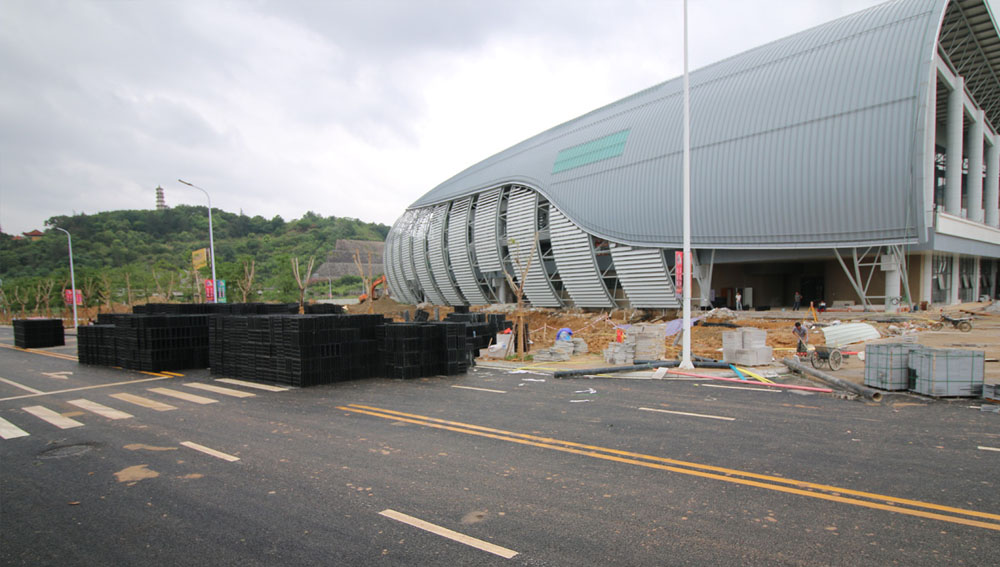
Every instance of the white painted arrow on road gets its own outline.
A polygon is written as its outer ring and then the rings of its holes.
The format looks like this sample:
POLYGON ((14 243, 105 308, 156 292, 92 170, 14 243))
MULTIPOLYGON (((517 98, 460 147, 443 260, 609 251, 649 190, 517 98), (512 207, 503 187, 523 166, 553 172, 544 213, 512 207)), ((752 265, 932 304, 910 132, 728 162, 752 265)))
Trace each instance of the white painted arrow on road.
POLYGON ((579 394, 592 394, 596 393, 596 390, 592 388, 588 388, 590 389, 573 392, 579 394))
POLYGON ((66 380, 68 376, 74 374, 70 371, 61 371, 57 372, 46 372, 42 374, 51 378, 60 379, 66 380))

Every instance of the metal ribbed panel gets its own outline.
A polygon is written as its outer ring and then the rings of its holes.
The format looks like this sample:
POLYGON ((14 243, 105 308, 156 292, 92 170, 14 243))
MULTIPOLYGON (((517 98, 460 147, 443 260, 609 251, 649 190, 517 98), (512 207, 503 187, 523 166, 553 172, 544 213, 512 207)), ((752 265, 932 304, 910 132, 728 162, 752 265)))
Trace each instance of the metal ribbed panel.
POLYGON ((610 249, 618 278, 632 307, 657 308, 681 308, 681 303, 678 297, 661 249, 649 248, 635 248, 611 242, 610 249))
POLYGON ((479 269, 483 272, 501 271, 502 267, 498 245, 499 237, 499 213, 500 199, 502 188, 496 188, 480 195, 476 203, 476 209, 474 221, 474 237, 475 251, 479 269))
POLYGON ((524 280, 524 293, 531 305, 543 307, 560 307, 561 302, 555 293, 540 257, 540 251, 535 244, 535 235, 537 231, 537 220, 538 194, 533 190, 523 187, 514 187, 510 194, 507 211, 507 235, 509 239, 508 246, 512 263, 519 281, 524 280), (527 265, 530 257, 531 261, 526 274, 522 273, 521 264, 527 265))
POLYGON ((405 282, 405 277, 402 270, 402 263, 400 258, 401 250, 401 235, 404 228, 409 221, 410 213, 406 211, 396 222, 388 235, 384 255, 385 271, 390 291, 395 299, 402 303, 413 303, 414 301, 405 282))
POLYGON ((438 290, 431 273, 428 255, 428 244, 427 240, 434 208, 429 207, 419 210, 418 216, 413 234, 413 257, 414 267, 417 279, 427 301, 437 305, 446 305, 445 299, 438 290))
POLYGON ((472 200, 472 196, 453 202, 449 215, 448 226, 448 258, 457 283, 462 293, 471 305, 484 305, 490 303, 482 292, 476 277, 471 255, 471 247, 468 239, 469 231, 469 219, 472 200))
MULTIPOLYGON (((901 0, 880 5, 710 65, 691 74, 691 143, 692 243, 695 248, 765 249, 824 248, 915 240, 920 235, 917 224, 926 207, 921 176, 925 151, 922 124, 937 29, 946 3, 942 0, 901 0)), ((424 206, 462 197, 501 183, 529 184, 587 233, 633 246, 671 248, 681 245, 682 81, 676 78, 550 129, 463 171, 422 197, 414 206, 424 206), (553 166, 560 153, 627 131, 623 153, 567 169, 553 166)))
POLYGON ((402 264, 403 286, 404 296, 408 302, 415 304, 420 302, 421 298, 414 293, 414 287, 417 283, 412 256, 412 245, 414 224, 417 217, 417 210, 408 211, 401 228, 397 245, 398 261, 402 264))
POLYGON ((448 266, 445 233, 445 227, 448 217, 449 204, 443 204, 434 208, 427 239, 428 254, 431 270, 431 274, 438 289, 448 305, 453 306, 466 304, 464 299, 459 292, 453 280, 448 266))
POLYGON ((555 207, 550 206, 550 235, 555 261, 564 286, 577 306, 584 307, 611 308, 614 304, 597 267, 590 236, 577 227, 555 207))

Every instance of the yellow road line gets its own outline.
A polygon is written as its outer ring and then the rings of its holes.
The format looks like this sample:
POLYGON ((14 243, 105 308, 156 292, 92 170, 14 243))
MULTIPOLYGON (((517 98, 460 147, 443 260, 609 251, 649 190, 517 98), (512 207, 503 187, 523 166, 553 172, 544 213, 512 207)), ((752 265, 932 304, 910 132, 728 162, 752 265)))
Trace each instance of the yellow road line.
POLYGON ((1000 524, 992 523, 898 507, 892 504, 899 504, 1000 521, 1000 515, 952 507, 832 486, 695 463, 548 438, 472 425, 356 404, 349 407, 337 406, 342 410, 442 429, 603 459, 740 484, 909 515, 985 528, 1000 531, 1000 524), (888 504, 872 502, 843 497, 839 494, 845 494, 882 501, 888 504), (819 490, 836 493, 826 494, 811 490, 819 490), (780 486, 786 483, 793 486, 780 486), (747 479, 758 479, 766 482, 747 479))
POLYGON ((74 361, 78 361, 77 357, 61 353, 53 352, 47 352, 36 349, 27 349, 5 344, 0 344, 0 347, 12 350, 57 358, 64 360, 74 361))

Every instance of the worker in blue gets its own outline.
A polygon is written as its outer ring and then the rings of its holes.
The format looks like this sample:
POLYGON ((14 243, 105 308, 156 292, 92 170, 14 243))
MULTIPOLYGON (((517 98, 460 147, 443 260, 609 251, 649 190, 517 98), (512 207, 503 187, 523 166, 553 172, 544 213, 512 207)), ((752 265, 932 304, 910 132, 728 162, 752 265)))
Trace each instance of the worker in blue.
POLYGON ((570 341, 572 340, 573 330, 564 327, 559 329, 556 334, 556 340, 570 341))

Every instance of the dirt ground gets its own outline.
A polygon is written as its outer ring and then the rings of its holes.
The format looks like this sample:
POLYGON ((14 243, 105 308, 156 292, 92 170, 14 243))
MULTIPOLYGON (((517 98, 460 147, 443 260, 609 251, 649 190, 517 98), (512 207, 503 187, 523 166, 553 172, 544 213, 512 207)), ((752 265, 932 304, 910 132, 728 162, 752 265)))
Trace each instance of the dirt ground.
MULTIPOLYGON (((986 357, 986 382, 1000 384, 1000 313, 988 303, 967 303, 946 308, 944 312, 956 316, 969 315, 973 316, 973 330, 965 334, 949 326, 939 331, 932 331, 929 325, 940 317, 941 310, 913 313, 886 314, 881 312, 831 311, 816 314, 815 320, 809 311, 733 311, 722 309, 711 312, 692 312, 692 318, 704 317, 692 329, 692 354, 719 360, 722 355, 722 333, 732 328, 703 324, 724 323, 767 330, 767 345, 773 347, 776 362, 793 354, 797 342, 791 328, 798 320, 808 325, 856 322, 866 322, 875 327, 883 337, 879 342, 895 342, 909 336, 919 344, 939 348, 983 350, 986 357)), ((599 355, 615 337, 618 328, 626 329, 633 324, 666 322, 682 316, 678 310, 618 310, 595 312, 533 308, 527 311, 527 319, 534 348, 545 348, 551 345, 558 330, 564 327, 571 329, 576 337, 587 341, 590 353, 599 355)), ((399 304, 386 296, 374 301, 373 311, 401 322, 407 310, 412 321, 416 306, 399 304)), ((848 356, 837 376, 859 383, 864 381, 864 362, 857 356, 848 356)), ((674 344, 677 335, 665 339, 666 359, 677 358, 681 355, 681 343, 674 344)), ((513 318, 513 305, 493 305, 471 309, 492 312, 507 312, 509 320, 513 318)), ((453 309, 424 305, 423 309, 429 313, 432 320, 445 317, 453 309)), ((347 306, 348 313, 369 313, 368 303, 347 306)), ((823 334, 816 329, 810 334, 812 344, 823 344, 823 334)), ((844 351, 864 351, 864 344, 845 346, 844 351)))

